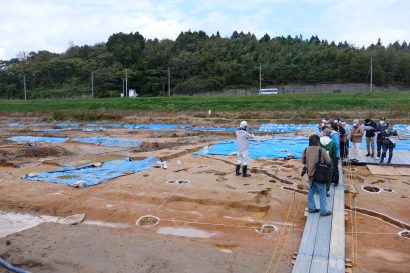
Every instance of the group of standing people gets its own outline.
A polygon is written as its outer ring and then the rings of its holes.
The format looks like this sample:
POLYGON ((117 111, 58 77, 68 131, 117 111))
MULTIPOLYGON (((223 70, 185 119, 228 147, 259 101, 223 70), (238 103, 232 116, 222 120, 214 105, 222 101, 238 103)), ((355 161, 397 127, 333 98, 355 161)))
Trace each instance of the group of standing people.
POLYGON ((374 143, 376 137, 376 145, 377 159, 380 159, 379 163, 384 163, 388 149, 389 153, 387 164, 391 164, 394 149, 398 136, 391 123, 387 123, 385 118, 381 117, 378 125, 370 119, 366 119, 363 126, 358 119, 354 119, 351 128, 342 118, 337 120, 331 121, 326 118, 322 119, 319 129, 321 132, 321 136, 314 134, 309 137, 309 146, 304 151, 302 157, 302 162, 308 176, 309 189, 308 190, 308 211, 311 213, 320 212, 321 216, 331 215, 331 212, 326 210, 326 200, 331 184, 335 187, 338 187, 339 175, 339 169, 338 167, 340 159, 349 159, 352 161, 358 161, 360 144, 362 143, 363 136, 365 135, 366 139, 367 152, 366 156, 375 157, 375 147, 374 143), (316 181, 316 173, 318 164, 328 165, 330 169, 329 179, 325 182, 320 182, 316 181), (316 208, 314 197, 315 192, 319 192, 320 209, 316 208), (349 143, 353 143, 349 156, 349 143))
MULTIPOLYGON (((304 151, 302 155, 302 162, 304 165, 304 170, 302 176, 307 172, 309 186, 308 195, 308 212, 313 213, 320 212, 321 217, 331 215, 331 212, 326 210, 326 199, 329 195, 329 190, 332 184, 337 188, 339 181, 339 160, 344 159, 349 159, 352 161, 357 161, 359 154, 359 150, 364 134, 366 138, 367 153, 366 156, 375 157, 375 148, 374 141, 376 137, 376 145, 377 157, 383 164, 388 149, 389 153, 387 164, 391 164, 395 143, 398 138, 397 131, 393 130, 392 123, 387 123, 385 118, 381 117, 378 125, 370 119, 366 119, 364 125, 357 119, 353 120, 352 126, 348 125, 343 118, 331 121, 327 118, 323 118, 319 127, 322 136, 314 134, 309 137, 309 145, 304 151), (320 164, 327 165, 330 170, 323 181, 319 182, 316 178, 316 172, 320 164), (314 194, 319 192, 320 209, 317 209, 314 199, 314 194), (350 142, 353 144, 349 156, 349 150, 350 142)), ((248 166, 249 140, 256 137, 248 132, 248 125, 246 121, 242 121, 239 127, 236 131, 238 148, 236 165, 235 170, 237 176, 249 177, 248 166)))

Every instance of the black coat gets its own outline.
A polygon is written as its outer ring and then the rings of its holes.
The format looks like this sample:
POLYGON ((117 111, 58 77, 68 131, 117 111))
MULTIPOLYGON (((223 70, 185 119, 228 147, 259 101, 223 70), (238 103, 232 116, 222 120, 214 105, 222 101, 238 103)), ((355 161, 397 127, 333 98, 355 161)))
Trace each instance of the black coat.
POLYGON ((374 137, 375 135, 376 130, 377 132, 377 127, 378 127, 376 123, 374 121, 370 120, 369 122, 364 123, 365 126, 369 126, 375 129, 371 130, 367 130, 366 128, 366 131, 365 136, 368 137, 374 137))
POLYGON ((384 125, 379 124, 378 126, 377 124, 377 128, 376 131, 378 132, 377 139, 378 141, 382 141, 382 134, 387 128, 387 123, 382 124, 384 125))

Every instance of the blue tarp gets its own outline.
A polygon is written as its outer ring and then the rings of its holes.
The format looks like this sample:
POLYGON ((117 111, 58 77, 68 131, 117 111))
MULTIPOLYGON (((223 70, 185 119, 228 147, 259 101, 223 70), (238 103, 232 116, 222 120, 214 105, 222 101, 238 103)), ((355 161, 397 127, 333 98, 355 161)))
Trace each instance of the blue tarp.
MULTIPOLYGON (((286 157, 290 154, 292 154, 294 158, 301 158, 303 150, 308 146, 308 138, 293 138, 285 137, 287 138, 279 137, 276 138, 262 141, 250 141, 249 157, 255 159, 264 157, 267 158, 281 158, 286 157)), ((206 153, 206 150, 202 150, 194 155, 210 154, 215 155, 229 155, 237 153, 237 146, 236 141, 230 141, 228 142, 221 142, 209 147, 206 153)))
POLYGON ((8 139, 14 141, 20 141, 41 142, 60 143, 65 142, 69 140, 83 143, 101 145, 99 146, 121 147, 125 147, 136 148, 140 146, 141 142, 137 140, 121 138, 98 137, 86 138, 70 138, 48 137, 23 136, 15 136, 8 139))
POLYGON ((83 143, 94 144, 102 146, 123 147, 127 147, 136 148, 140 146, 141 142, 137 140, 128 139, 122 138, 112 138, 104 137, 106 138, 97 137, 93 137, 91 138, 71 138, 70 140, 79 142, 83 143))
MULTIPOLYGON (((250 144, 249 157, 255 159, 264 157, 267 158, 281 158, 286 157, 289 153, 293 155, 294 158, 301 158, 303 150, 308 146, 308 136, 282 136, 278 135, 271 139, 258 142, 251 139, 250 144)), ((236 141, 230 141, 226 142, 221 142, 200 151, 194 155, 210 154, 215 155, 229 155, 237 153, 237 146, 236 141)), ((396 145, 396 150, 410 150, 410 139, 401 139, 396 145)), ((364 136, 361 146, 362 149, 366 149, 366 144, 364 136)))
POLYGON ((163 130, 182 129, 191 129, 192 127, 192 125, 176 124, 124 124, 123 127, 127 129, 137 129, 156 130, 163 130))
MULTIPOLYGON (((298 130, 317 130, 317 125, 313 124, 276 124, 273 123, 269 124, 262 124, 260 127, 256 128, 250 129, 251 132, 256 133, 290 133, 294 132, 298 130)), ((236 128, 212 127, 194 127, 193 130, 204 131, 227 132, 235 132, 236 128)))
POLYGON ((44 137, 26 136, 16 136, 8 138, 9 140, 17 142, 18 141, 22 141, 39 142, 58 143, 60 143, 64 142, 68 140, 68 138, 50 137, 44 137))
POLYGON ((153 167, 159 158, 154 157, 150 157, 143 160, 137 161, 131 161, 123 159, 105 162, 101 167, 94 167, 93 165, 89 165, 80 167, 76 167, 62 168, 55 171, 45 172, 32 176, 25 175, 21 177, 22 179, 53 183, 63 184, 71 186, 77 186, 77 181, 84 181, 80 187, 86 187, 98 184, 117 177, 141 171, 153 167))

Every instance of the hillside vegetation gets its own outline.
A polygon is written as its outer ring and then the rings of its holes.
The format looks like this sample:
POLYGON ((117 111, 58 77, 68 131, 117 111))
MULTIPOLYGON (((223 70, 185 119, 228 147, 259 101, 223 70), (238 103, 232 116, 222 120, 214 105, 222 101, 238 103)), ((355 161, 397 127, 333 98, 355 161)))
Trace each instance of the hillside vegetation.
POLYGON ((267 34, 260 39, 250 33, 235 32, 228 38, 221 37, 219 33, 209 36, 203 31, 195 32, 187 31, 180 34, 175 41, 171 40, 146 39, 139 33, 117 33, 110 36, 107 42, 91 45, 77 46, 72 44, 64 53, 60 54, 44 51, 21 53, 18 58, 1 62, 0 77, 0 98, 23 98, 23 75, 25 75, 29 98, 59 98, 89 96, 91 92, 90 78, 92 71, 94 76, 94 93, 96 97, 118 97, 122 91, 126 68, 128 79, 128 88, 137 90, 141 96, 160 96, 168 91, 168 66, 171 72, 171 88, 173 92, 190 95, 203 91, 221 90, 225 88, 259 87, 259 67, 261 63, 263 86, 292 83, 303 84, 320 83, 369 82, 369 73, 370 59, 373 58, 373 80, 376 85, 393 84, 410 84, 410 47, 405 41, 401 44, 397 42, 384 46, 380 40, 366 48, 357 48, 346 42, 335 43, 320 39, 316 36, 306 39, 301 36, 291 37, 271 37, 267 34))

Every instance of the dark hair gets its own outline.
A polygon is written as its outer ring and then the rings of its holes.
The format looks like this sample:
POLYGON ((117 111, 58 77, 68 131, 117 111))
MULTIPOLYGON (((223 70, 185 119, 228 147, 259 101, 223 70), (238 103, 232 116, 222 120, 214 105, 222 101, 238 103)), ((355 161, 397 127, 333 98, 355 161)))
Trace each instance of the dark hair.
POLYGON ((318 135, 314 134, 310 136, 309 139, 309 146, 319 146, 320 138, 318 135))
POLYGON ((334 131, 338 131, 338 125, 336 123, 332 122, 331 125, 331 129, 336 130, 334 131))

